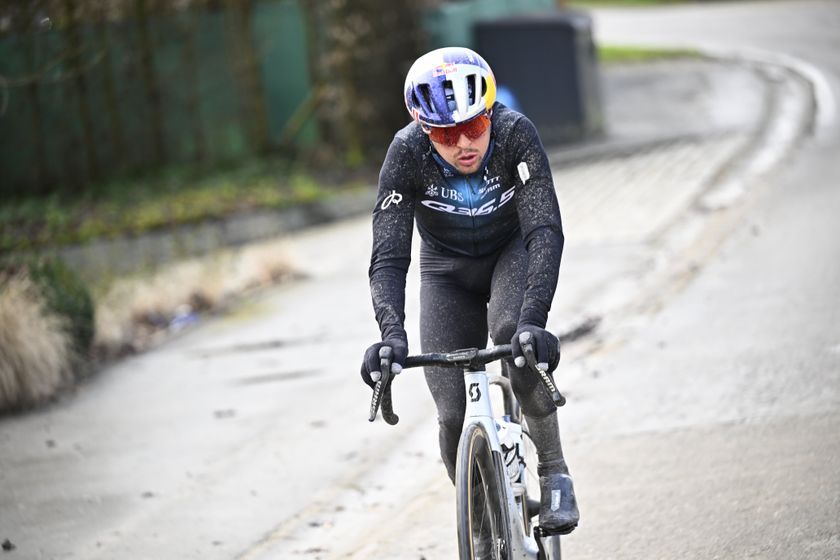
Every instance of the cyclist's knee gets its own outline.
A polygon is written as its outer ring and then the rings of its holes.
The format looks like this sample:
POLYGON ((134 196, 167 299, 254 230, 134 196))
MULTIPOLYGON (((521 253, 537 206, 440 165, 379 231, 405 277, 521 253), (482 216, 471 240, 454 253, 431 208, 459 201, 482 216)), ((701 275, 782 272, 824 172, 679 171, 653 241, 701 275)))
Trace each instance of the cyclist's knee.
POLYGON ((528 416, 538 418, 542 418, 556 412, 556 406, 547 392, 543 387, 536 375, 532 371, 527 368, 517 368, 510 363, 507 369, 513 390, 521 406, 523 412, 528 416))
MULTIPOLYGON (((523 414, 532 418, 542 419, 557 413, 557 407, 548 395, 545 395, 545 399, 541 397, 528 399, 520 399, 523 414)), ((541 388, 537 390, 544 394, 545 392, 541 388)))
POLYGON ((505 344, 509 344, 516 331, 517 326, 517 322, 514 317, 506 317, 490 321, 490 335, 494 343, 498 345, 505 344))

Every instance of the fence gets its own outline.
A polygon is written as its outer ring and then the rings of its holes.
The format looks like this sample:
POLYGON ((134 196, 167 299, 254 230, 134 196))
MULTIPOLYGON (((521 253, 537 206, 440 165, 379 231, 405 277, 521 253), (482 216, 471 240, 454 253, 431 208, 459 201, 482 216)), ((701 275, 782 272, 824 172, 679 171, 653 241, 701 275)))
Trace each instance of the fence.
MULTIPOLYGON (((4 14, 0 11, 0 196, 79 192, 83 184, 181 164, 237 161, 261 153, 331 143, 352 151, 356 143, 378 148, 406 118, 399 95, 403 72, 420 52, 422 40, 408 37, 425 35, 426 48, 448 44, 471 45, 471 25, 478 19, 553 7, 554 0, 465 0, 444 3, 424 12, 424 31, 418 29, 410 9, 388 0, 338 0, 328 3, 317 0, 201 0, 201 9, 168 10, 164 13, 129 13, 107 19, 65 15, 59 28, 49 28, 47 16, 33 9, 28 13, 29 23, 12 31, 3 29, 4 14), (315 90, 345 104, 344 113, 331 121, 309 118, 317 114, 315 90), (345 32, 350 18, 361 31, 345 32), (380 95, 383 88, 395 91, 393 98, 380 95), (310 65, 309 56, 319 56, 318 63, 310 65), (332 41, 333 53, 322 43, 332 41), (317 43, 317 53, 308 52, 317 43)), ((153 0, 135 0, 124 5, 149 6, 153 0)), ((44 1, 19 5, 56 4, 44 1)))
POLYGON ((149 18, 92 23, 0 36, 0 194, 7 195, 49 190, 71 192, 84 182, 173 164, 234 161, 262 150, 281 147, 294 132, 298 143, 314 142, 317 133, 312 123, 292 132, 286 128, 298 108, 306 102, 310 90, 303 16, 297 2, 280 0, 256 3, 243 24, 231 10, 188 11, 149 18), (253 49, 256 72, 248 68, 249 49, 253 49))

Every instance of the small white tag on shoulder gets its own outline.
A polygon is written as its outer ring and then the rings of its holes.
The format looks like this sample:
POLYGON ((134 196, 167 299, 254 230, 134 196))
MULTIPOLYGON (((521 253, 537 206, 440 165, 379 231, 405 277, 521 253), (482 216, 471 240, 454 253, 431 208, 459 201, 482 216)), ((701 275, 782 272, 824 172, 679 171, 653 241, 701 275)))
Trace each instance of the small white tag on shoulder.
POLYGON ((527 163, 523 161, 518 164, 517 168, 520 178, 522 181, 523 185, 529 180, 530 176, 529 169, 527 163))

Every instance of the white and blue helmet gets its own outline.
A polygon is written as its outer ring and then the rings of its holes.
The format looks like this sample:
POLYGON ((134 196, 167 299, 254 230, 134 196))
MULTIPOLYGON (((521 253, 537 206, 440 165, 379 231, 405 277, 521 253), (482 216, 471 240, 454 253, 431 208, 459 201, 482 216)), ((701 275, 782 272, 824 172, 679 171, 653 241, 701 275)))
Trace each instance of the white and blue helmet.
POLYGON ((496 99, 496 82, 492 71, 486 61, 479 55, 470 49, 462 47, 448 47, 434 50, 422 56, 414 62, 406 77, 404 92, 406 106, 413 119, 427 126, 453 126, 467 121, 491 109, 496 99))

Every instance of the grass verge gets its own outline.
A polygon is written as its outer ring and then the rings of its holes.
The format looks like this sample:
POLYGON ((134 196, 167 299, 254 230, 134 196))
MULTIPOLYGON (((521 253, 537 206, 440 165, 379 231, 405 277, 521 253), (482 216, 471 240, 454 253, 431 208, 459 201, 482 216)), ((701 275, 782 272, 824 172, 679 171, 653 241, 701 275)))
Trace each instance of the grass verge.
POLYGON ((671 49, 651 48, 616 45, 598 45, 598 57, 600 62, 607 65, 639 63, 673 59, 697 59, 704 57, 699 51, 691 49, 671 49))
POLYGON ((315 178, 312 174, 297 170, 288 170, 281 162, 260 162, 225 171, 199 172, 188 169, 172 169, 139 179, 116 181, 88 186, 81 192, 72 196, 60 195, 4 199, 0 204, 0 254, 37 250, 87 242, 96 239, 105 239, 139 234, 157 229, 222 217, 259 208, 278 209, 317 201, 343 189, 361 187, 361 182, 330 184, 315 178))
POLYGON ((83 299, 74 281, 67 281, 68 272, 59 261, 28 263, 0 268, 0 414, 27 409, 55 399, 65 390, 92 371, 116 359, 152 348, 172 335, 198 323, 209 314, 223 312, 262 288, 299 276, 287 252, 285 239, 277 238, 165 266, 153 272, 118 278, 94 291, 92 301, 85 290, 83 299))

